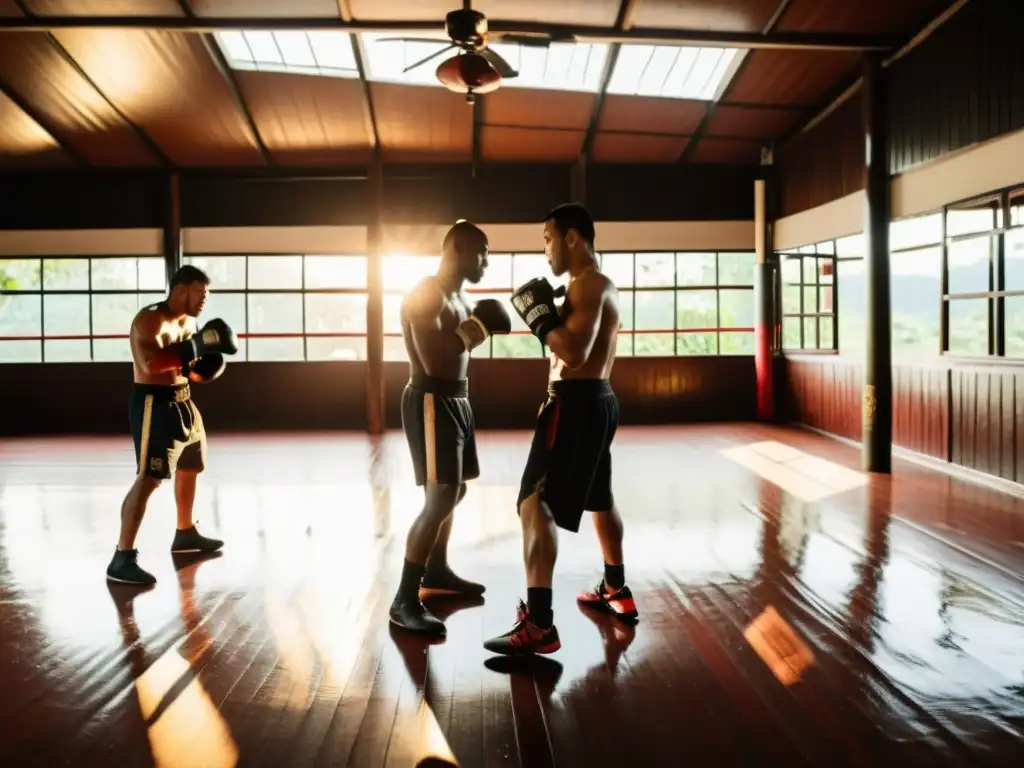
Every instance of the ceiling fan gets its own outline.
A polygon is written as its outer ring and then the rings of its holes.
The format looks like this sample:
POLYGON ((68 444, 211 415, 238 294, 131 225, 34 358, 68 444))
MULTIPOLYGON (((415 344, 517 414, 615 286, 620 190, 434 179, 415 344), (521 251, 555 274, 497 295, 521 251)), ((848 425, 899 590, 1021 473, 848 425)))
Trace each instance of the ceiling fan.
MULTIPOLYGON (((518 77, 519 73, 499 54, 487 46, 490 39, 486 15, 471 9, 471 0, 463 0, 463 8, 447 13, 445 23, 445 31, 452 43, 402 69, 406 73, 423 65, 450 51, 460 49, 460 53, 440 63, 436 71, 437 79, 451 91, 466 94, 467 103, 474 103, 474 94, 491 92, 499 87, 502 80, 518 77)), ((575 38, 568 34, 533 34, 501 33, 492 39, 503 43, 537 47, 548 47, 553 42, 574 42, 575 38)), ((381 38, 377 42, 396 41, 435 44, 442 42, 435 38, 402 37, 398 38, 381 38)))

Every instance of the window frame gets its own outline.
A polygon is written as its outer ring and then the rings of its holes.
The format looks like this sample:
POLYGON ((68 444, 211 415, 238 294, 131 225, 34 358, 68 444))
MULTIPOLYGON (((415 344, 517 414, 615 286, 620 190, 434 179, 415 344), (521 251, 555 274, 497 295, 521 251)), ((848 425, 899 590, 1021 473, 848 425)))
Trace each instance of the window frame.
POLYGON ((838 262, 856 260, 856 258, 841 258, 836 255, 836 238, 796 248, 776 251, 776 255, 780 260, 777 274, 778 316, 780 322, 781 350, 799 354, 839 355, 839 314, 841 310, 839 303, 838 262), (785 321, 787 317, 798 320, 800 332, 800 346, 786 348, 785 343, 785 321), (785 287, 798 287, 800 300, 798 312, 786 312, 784 306, 785 287), (799 265, 799 282, 786 281, 783 272, 783 259, 795 259, 799 265), (832 321, 832 338, 830 347, 821 347, 821 320, 829 317, 832 321), (815 336, 819 346, 806 347, 805 325, 808 318, 815 318, 815 336), (804 294, 807 288, 815 288, 819 309, 815 312, 806 312, 804 294), (832 291, 831 312, 820 312, 822 287, 830 287, 832 291), (815 283, 805 283, 804 261, 807 257, 815 261, 815 283), (832 279, 831 283, 822 283, 820 264, 823 260, 830 265, 832 279), (832 252, 818 250, 823 246, 828 246, 832 252), (813 252, 804 249, 813 248, 813 252))

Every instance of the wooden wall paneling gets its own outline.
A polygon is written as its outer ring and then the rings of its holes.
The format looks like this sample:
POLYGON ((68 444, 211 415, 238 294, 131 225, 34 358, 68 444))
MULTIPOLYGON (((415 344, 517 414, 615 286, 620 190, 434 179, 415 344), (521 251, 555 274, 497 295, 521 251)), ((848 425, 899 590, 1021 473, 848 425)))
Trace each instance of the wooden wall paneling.
POLYGON ((1014 428, 1014 481, 1020 483, 1024 483, 1024 372, 1014 373, 1014 388, 1014 401, 1012 421, 1014 428))
POLYGON ((862 0, 852 3, 847 0, 793 0, 777 26, 778 31, 865 34, 913 34, 944 10, 950 4, 950 0, 870 0, 862 0))
POLYGON ((166 188, 166 176, 158 172, 134 172, 118 174, 70 173, 29 173, 0 177, 0 229, 74 229, 163 227, 163 192, 166 188))
POLYGON ((384 163, 442 162, 470 162, 472 152, 473 111, 463 98, 444 89, 422 86, 375 82, 370 85, 371 98, 374 104, 384 163))
POLYGON ((676 162, 690 141, 689 137, 679 136, 641 135, 625 133, 598 132, 595 137, 592 153, 595 161, 599 163, 643 164, 667 164, 676 162))
POLYGON ((650 28, 703 29, 742 32, 760 32, 772 17, 778 5, 778 0, 689 0, 683 4, 675 0, 644 0, 638 4, 634 19, 634 26, 650 28))

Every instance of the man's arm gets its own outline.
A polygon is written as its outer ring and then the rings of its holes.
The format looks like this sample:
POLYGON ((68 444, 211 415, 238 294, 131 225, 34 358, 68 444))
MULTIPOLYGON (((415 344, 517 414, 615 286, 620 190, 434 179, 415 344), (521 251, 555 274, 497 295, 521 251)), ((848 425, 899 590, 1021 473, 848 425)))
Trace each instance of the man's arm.
POLYGON ((181 367, 181 363, 177 356, 170 356, 162 353, 164 349, 164 344, 161 332, 164 324, 164 320, 160 313, 150 310, 142 313, 136 318, 132 332, 132 342, 136 358, 147 371, 154 374, 171 371, 181 367))
POLYGON ((546 334, 544 342, 554 354, 564 362, 569 369, 578 369, 586 363, 594 346, 600 328, 605 296, 605 278, 596 274, 590 274, 582 278, 574 281, 570 285, 567 298, 573 309, 563 325, 556 327, 546 334))
POLYGON ((445 305, 444 296, 438 291, 421 287, 408 295, 403 305, 403 311, 409 323, 414 345, 422 361, 426 357, 437 355, 447 358, 461 355, 465 350, 462 340, 454 333, 442 333, 441 315, 445 305))

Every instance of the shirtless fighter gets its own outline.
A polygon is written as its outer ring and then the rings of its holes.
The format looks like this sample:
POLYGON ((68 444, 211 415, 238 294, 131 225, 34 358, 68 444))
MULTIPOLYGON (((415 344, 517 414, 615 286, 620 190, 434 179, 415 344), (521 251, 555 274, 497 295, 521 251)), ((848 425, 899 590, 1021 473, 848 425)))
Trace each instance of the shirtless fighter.
POLYGON ((441 264, 437 274, 420 282, 403 300, 401 315, 404 341, 410 361, 411 377, 403 393, 401 409, 403 426, 411 452, 417 485, 425 487, 425 505, 408 532, 401 582, 389 613, 391 622, 410 631, 439 637, 447 633, 443 622, 429 612, 420 600, 421 592, 473 596, 483 595, 484 586, 456 577, 447 564, 447 550, 455 507, 466 493, 466 481, 479 476, 473 414, 468 397, 467 373, 471 350, 486 341, 493 334, 508 334, 512 323, 503 304, 493 299, 483 299, 471 310, 462 290, 464 282, 479 283, 487 266, 488 242, 485 232, 467 221, 458 221, 443 240, 441 264))
POLYGON ((201 383, 216 380, 225 368, 224 356, 238 352, 236 335, 222 319, 211 320, 194 336, 195 323, 208 297, 210 278, 198 268, 189 265, 181 267, 172 278, 167 300, 142 308, 132 322, 130 337, 135 382, 130 403, 130 420, 137 461, 137 478, 122 503, 120 537, 106 576, 111 581, 143 586, 156 583, 155 577, 140 567, 134 543, 150 497, 162 481, 175 474, 174 490, 177 509, 177 530, 171 546, 171 553, 216 551, 224 545, 222 541, 202 536, 191 520, 197 474, 205 469, 206 439, 200 412, 190 398, 190 382, 201 383))
POLYGON ((585 509, 591 512, 604 557, 604 578, 595 589, 577 596, 578 602, 610 612, 628 623, 639 617, 630 590, 625 584, 622 548, 623 524, 612 494, 610 449, 619 421, 619 405, 609 381, 614 361, 619 323, 618 290, 598 269, 594 251, 595 226, 588 212, 579 204, 563 204, 549 213, 544 224, 545 250, 554 275, 570 274, 569 290, 560 309, 555 306, 556 292, 545 278, 535 278, 513 293, 512 304, 531 330, 552 352, 548 397, 539 414, 517 501, 524 539, 524 556, 528 588, 528 604, 518 603, 517 622, 511 631, 483 643, 488 651, 509 655, 555 652, 561 647, 552 612, 552 580, 557 551, 557 528, 577 533, 585 509))

